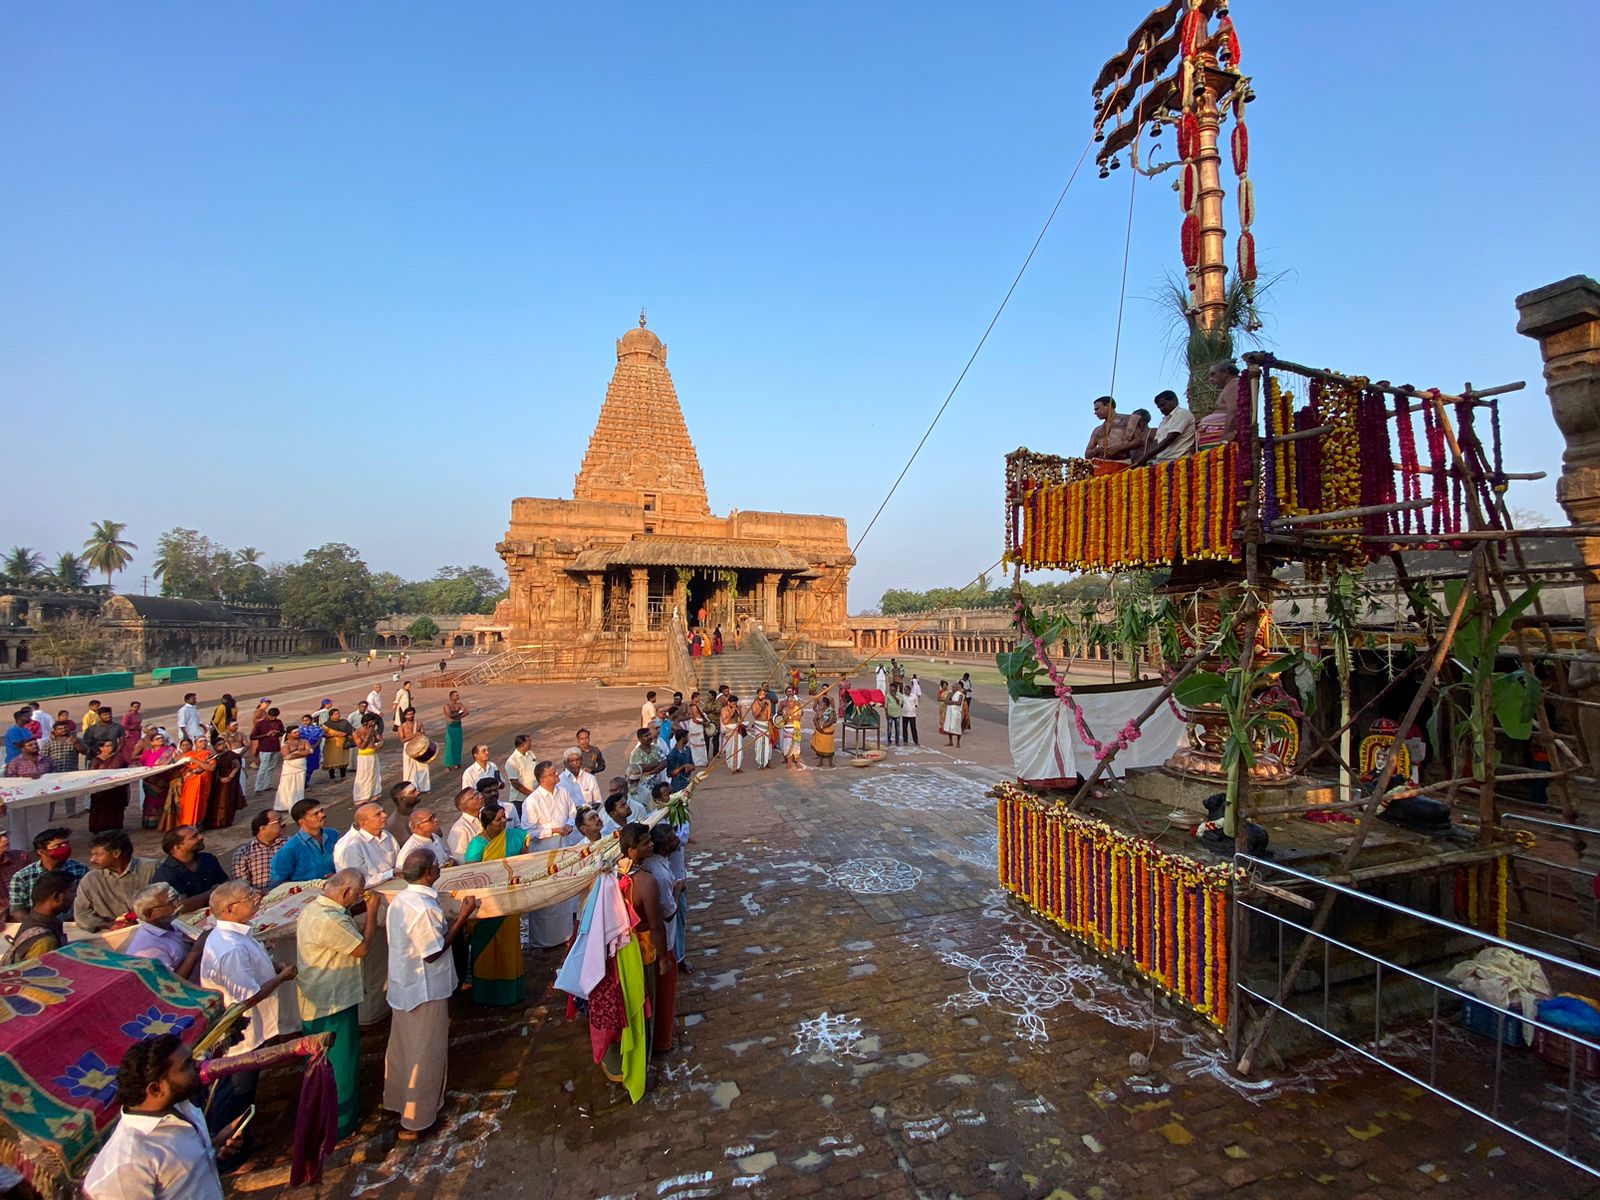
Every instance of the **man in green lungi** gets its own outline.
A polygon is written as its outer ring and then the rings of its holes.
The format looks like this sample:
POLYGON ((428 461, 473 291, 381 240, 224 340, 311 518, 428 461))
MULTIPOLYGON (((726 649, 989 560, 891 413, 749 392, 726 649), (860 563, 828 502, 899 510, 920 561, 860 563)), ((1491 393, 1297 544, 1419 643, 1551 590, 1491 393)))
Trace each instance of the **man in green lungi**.
POLYGON ((339 1137, 347 1136, 355 1127, 359 1113, 358 1081, 360 1028, 358 1014, 363 994, 362 961, 372 948, 377 930, 379 905, 375 898, 366 900, 363 926, 359 931, 350 911, 363 903, 365 880, 360 870, 346 869, 331 875, 300 916, 297 925, 297 956, 300 1012, 305 1033, 333 1032, 335 1036, 329 1055, 337 1083, 339 1137))

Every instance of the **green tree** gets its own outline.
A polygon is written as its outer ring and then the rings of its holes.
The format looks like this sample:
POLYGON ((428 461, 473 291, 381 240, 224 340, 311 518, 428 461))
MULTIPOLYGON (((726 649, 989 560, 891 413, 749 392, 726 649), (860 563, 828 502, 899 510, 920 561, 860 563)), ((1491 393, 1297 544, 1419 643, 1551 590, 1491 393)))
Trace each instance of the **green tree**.
POLYGON ((341 543, 331 543, 306 553, 302 562, 288 566, 284 572, 280 601, 285 621, 299 627, 324 629, 335 634, 342 649, 349 650, 349 639, 370 630, 381 615, 371 573, 355 548, 341 543))
POLYGON ((70 552, 64 552, 59 555, 51 574, 56 584, 63 588, 74 589, 84 587, 88 581, 88 570, 80 557, 70 552))
POLYGON ((418 618, 407 627, 406 632, 414 644, 420 645, 430 643, 439 636, 440 630, 438 625, 429 617, 424 615, 418 618))
POLYGON ((91 527, 91 534, 84 544, 84 561, 90 569, 104 573, 108 589, 112 586, 112 575, 127 568, 132 559, 131 550, 138 549, 137 545, 122 538, 127 523, 106 520, 94 521, 91 527))
POLYGON ((64 618, 43 623, 30 645, 30 653, 53 663, 60 676, 72 674, 81 667, 94 664, 105 651, 106 643, 98 618, 88 617, 81 613, 73 613, 64 618))
POLYGON ((30 547, 16 546, 7 554, 0 569, 11 582, 19 585, 31 582, 42 572, 43 558, 30 547))
POLYGON ((263 552, 253 547, 246 547, 232 553, 230 562, 224 573, 223 588, 226 598, 237 602, 260 603, 273 603, 276 599, 276 590, 266 567, 262 565, 263 552))
POLYGON ((234 562, 232 554, 224 547, 194 530, 179 527, 162 534, 157 543, 157 556, 152 566, 153 572, 161 582, 161 595, 201 600, 220 600, 228 595, 229 574, 234 562))

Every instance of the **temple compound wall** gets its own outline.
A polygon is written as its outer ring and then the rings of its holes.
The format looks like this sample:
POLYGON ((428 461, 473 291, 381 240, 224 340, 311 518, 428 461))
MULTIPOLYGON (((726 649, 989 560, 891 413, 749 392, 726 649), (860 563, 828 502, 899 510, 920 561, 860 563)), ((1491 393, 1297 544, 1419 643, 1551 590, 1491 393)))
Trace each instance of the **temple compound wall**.
POLYGON ((667 365, 667 346, 641 322, 617 342, 617 364, 570 499, 514 498, 509 527, 497 549, 507 568, 511 592, 494 617, 509 627, 512 645, 540 659, 545 677, 664 678, 668 636, 685 637, 703 623, 705 636, 758 627, 773 640, 800 638, 815 646, 848 646, 847 587, 852 558, 843 518, 741 510, 720 517, 710 510, 700 464, 667 365))

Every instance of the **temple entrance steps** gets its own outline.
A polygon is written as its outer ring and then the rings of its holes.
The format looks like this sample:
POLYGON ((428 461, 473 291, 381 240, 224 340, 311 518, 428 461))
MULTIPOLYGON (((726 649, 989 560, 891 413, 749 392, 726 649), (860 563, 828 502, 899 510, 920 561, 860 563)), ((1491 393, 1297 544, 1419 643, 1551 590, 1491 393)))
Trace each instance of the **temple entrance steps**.
POLYGON ((782 681, 772 667, 771 658, 756 647, 747 645, 738 649, 728 648, 720 655, 689 660, 697 678, 696 687, 703 692, 714 692, 724 683, 745 702, 753 697, 758 686, 764 683, 774 691, 781 687, 782 681))

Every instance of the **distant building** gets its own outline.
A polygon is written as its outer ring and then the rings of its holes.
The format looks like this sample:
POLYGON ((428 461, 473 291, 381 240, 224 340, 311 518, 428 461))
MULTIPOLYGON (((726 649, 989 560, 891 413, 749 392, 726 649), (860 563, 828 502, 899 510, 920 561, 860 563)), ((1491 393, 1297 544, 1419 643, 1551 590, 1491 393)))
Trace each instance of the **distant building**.
MULTIPOLYGON (((718 625, 731 640, 735 629, 758 628, 775 641, 799 636, 815 647, 850 645, 846 627, 848 570, 854 563, 842 517, 735 510, 724 518, 712 514, 700 465, 667 365, 667 346, 641 322, 617 341, 617 364, 570 499, 514 498, 509 529, 497 549, 509 570, 509 597, 494 614, 514 648, 562 645, 575 677, 602 677, 609 673, 664 677, 668 632, 681 636, 704 608, 707 636, 718 625)), ((780 414, 752 415, 746 433, 752 452, 765 458, 782 430, 780 414)))

